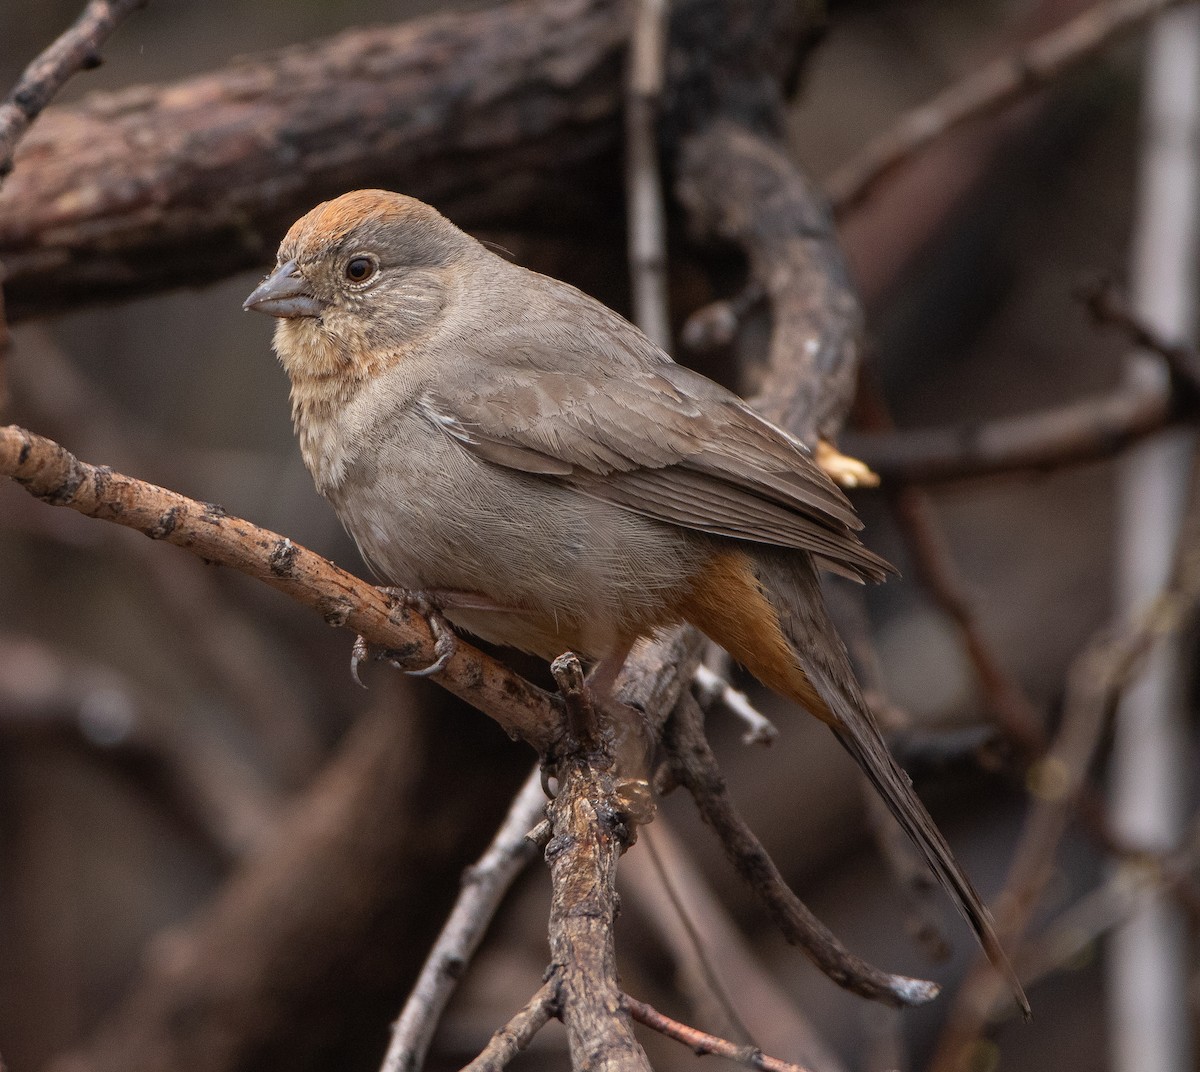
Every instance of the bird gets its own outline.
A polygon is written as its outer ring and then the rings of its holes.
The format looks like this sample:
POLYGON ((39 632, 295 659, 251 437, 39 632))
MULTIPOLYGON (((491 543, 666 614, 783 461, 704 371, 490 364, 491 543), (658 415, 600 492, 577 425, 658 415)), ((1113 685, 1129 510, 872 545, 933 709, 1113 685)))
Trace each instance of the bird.
POLYGON ((619 314, 573 287, 504 259, 417 198, 381 190, 356 190, 320 204, 294 223, 279 246, 276 266, 246 300, 243 308, 275 316, 274 349, 290 380, 291 414, 304 463, 377 577, 432 604, 455 628, 550 660, 569 650, 594 664, 588 683, 600 696, 610 690, 634 643, 664 627, 687 621, 765 684, 823 721, 866 774, 968 923, 1028 1016, 1028 1002, 999 941, 992 917, 882 738, 822 600, 819 569, 863 581, 881 581, 893 569, 861 543, 856 511, 803 443, 758 414, 736 394, 675 360, 619 314))

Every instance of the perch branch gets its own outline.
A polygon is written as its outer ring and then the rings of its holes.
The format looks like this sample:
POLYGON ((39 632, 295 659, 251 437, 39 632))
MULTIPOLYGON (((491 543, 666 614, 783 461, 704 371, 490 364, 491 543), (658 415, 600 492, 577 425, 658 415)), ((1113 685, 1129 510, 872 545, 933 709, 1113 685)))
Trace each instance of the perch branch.
POLYGON ((658 1011, 651 1006, 625 994, 622 999, 625 1006, 636 1021, 665 1036, 686 1045, 698 1056, 714 1054, 761 1072, 810 1072, 803 1067, 766 1055, 756 1047, 737 1044, 675 1020, 658 1011))
POLYGON ((587 704, 579 706, 578 717, 591 719, 592 724, 568 736, 556 767, 560 790, 548 808, 552 834, 545 853, 552 884, 549 936, 553 970, 558 973, 558 1008, 567 1033, 573 1069, 602 1069, 606 1072, 650 1072, 649 1060, 634 1036, 627 1011, 622 1006, 616 968, 614 927, 618 901, 615 885, 617 861, 630 838, 605 741, 595 708, 587 704))
MULTIPOLYGON (((406 668, 419 669, 434 661, 434 639, 427 623, 414 611, 393 601, 382 591, 286 538, 231 515, 215 504, 202 503, 163 488, 79 460, 56 443, 14 426, 0 427, 0 474, 13 478, 31 494, 52 505, 67 506, 85 515, 122 524, 258 579, 320 613, 330 625, 352 629, 406 668)), ((446 667, 432 678, 497 721, 511 735, 521 737, 541 753, 549 749, 562 718, 556 699, 461 640, 446 667)))
POLYGON ((423 1066, 440 1017, 508 890, 537 853, 538 844, 528 836, 546 809, 540 769, 535 769, 515 798, 506 817, 484 854, 464 875, 463 887, 393 1028, 391 1039, 382 1067, 383 1072, 410 1072, 423 1066))
POLYGON ((834 983, 862 996, 893 1005, 919 1005, 933 999, 939 991, 936 983, 885 973, 844 948, 837 939, 792 892, 759 841, 734 808, 724 778, 704 734, 700 710, 690 697, 684 697, 674 711, 664 743, 675 778, 692 795, 703 818, 715 831, 729 859, 766 908, 787 941, 801 949, 834 983))
POLYGON ((832 174, 826 186, 836 212, 843 215, 864 201, 888 175, 932 142, 966 122, 994 112, 1038 90, 1056 78, 1073 69, 1116 40, 1183 0, 1115 0, 1099 3, 1017 51, 994 60, 907 113, 832 174))
POLYGON ((12 169, 17 144, 33 122, 67 81, 80 70, 93 69, 101 64, 100 47, 129 14, 147 4, 148 0, 91 0, 74 25, 61 35, 27 67, 8 96, 0 106, 0 185, 12 169))

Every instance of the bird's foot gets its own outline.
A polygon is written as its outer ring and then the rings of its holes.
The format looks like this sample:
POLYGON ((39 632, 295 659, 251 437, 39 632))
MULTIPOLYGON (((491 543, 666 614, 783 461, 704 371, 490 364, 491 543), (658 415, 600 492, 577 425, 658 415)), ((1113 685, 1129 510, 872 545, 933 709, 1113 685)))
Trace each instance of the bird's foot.
POLYGON ((877 487, 880 482, 879 476, 862 461, 843 454, 829 441, 820 439, 813 454, 815 462, 835 483, 844 488, 867 487, 877 487))
POLYGON ((382 590, 399 605, 419 613, 427 622, 434 639, 434 661, 424 668, 413 670, 404 668, 388 649, 373 653, 364 637, 359 634, 353 645, 351 663, 351 675, 355 682, 364 687, 360 674, 360 664, 370 660, 385 660, 410 676, 421 677, 430 676, 443 670, 456 650, 457 639, 441 610, 434 594, 421 590, 412 590, 384 586, 382 590))

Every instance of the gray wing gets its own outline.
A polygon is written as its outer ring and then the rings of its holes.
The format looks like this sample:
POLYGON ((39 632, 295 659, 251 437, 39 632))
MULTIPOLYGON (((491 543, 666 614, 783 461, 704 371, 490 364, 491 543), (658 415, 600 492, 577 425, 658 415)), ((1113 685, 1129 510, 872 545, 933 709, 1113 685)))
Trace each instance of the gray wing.
POLYGON ((668 524, 735 539, 804 550, 814 554, 823 566, 858 579, 880 580, 892 567, 862 546, 853 532, 862 526, 848 501, 812 459, 804 445, 756 414, 731 392, 683 366, 668 362, 652 368, 624 368, 586 376, 568 369, 507 369, 493 383, 459 386, 453 395, 428 392, 419 403, 427 417, 471 452, 489 462, 567 484, 582 493, 668 524))

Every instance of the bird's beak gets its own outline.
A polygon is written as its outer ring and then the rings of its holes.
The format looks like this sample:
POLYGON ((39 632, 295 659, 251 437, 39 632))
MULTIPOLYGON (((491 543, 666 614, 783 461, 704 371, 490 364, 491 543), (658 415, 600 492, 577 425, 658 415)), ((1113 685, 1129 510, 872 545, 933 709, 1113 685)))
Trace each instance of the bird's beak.
POLYGON ((320 301, 312 294, 310 286, 299 270, 295 260, 291 260, 278 267, 247 297, 242 308, 281 318, 319 317, 323 311, 320 301))

